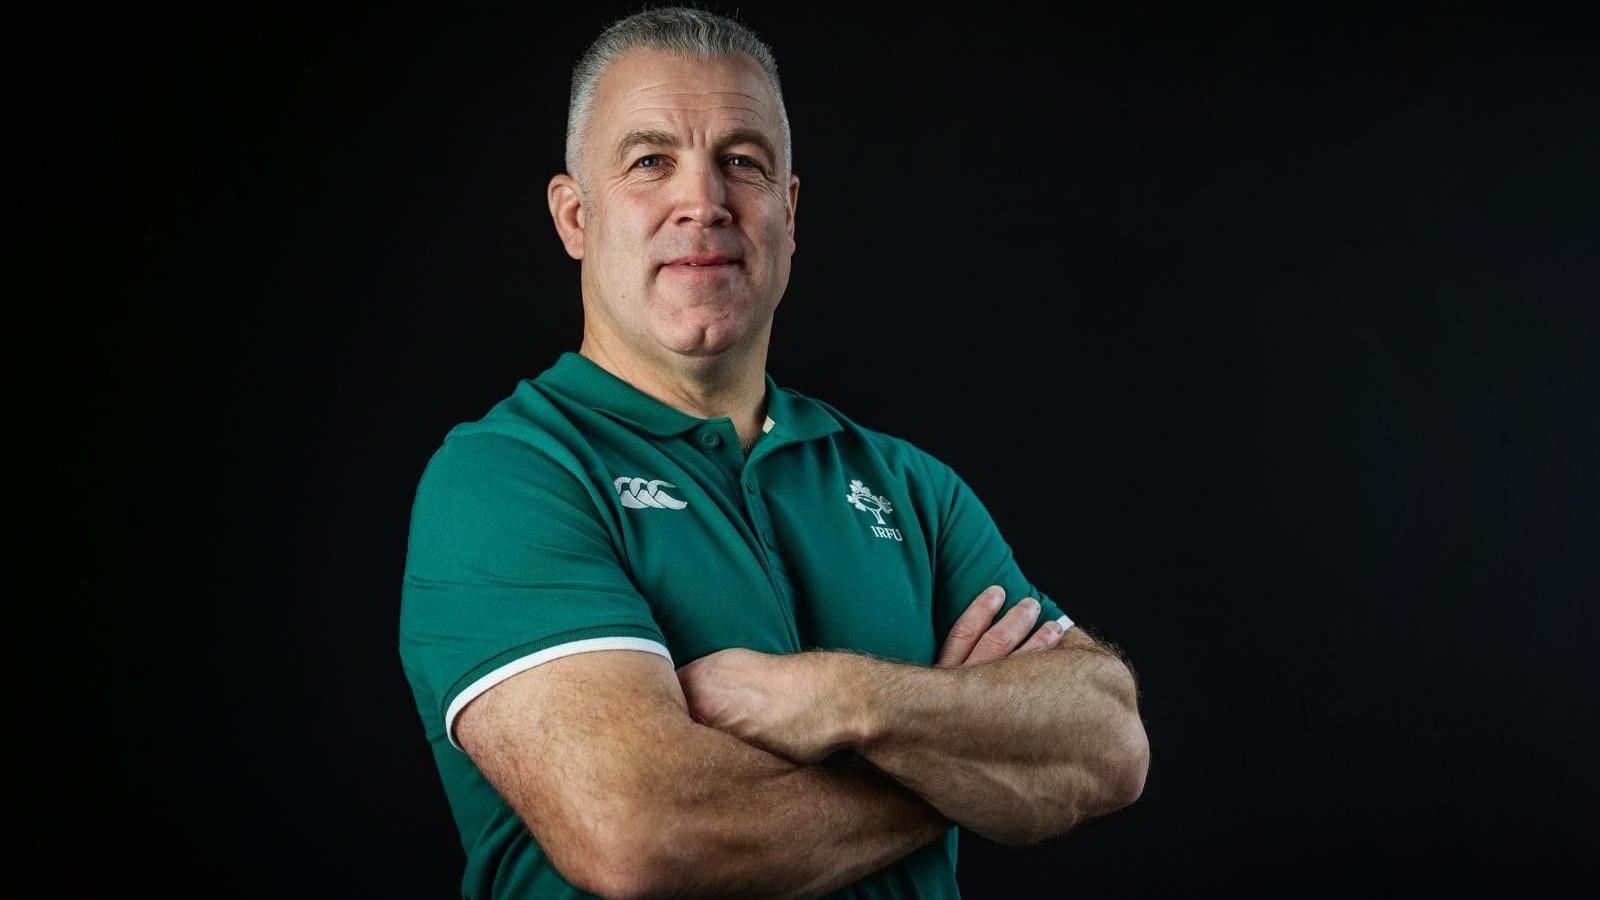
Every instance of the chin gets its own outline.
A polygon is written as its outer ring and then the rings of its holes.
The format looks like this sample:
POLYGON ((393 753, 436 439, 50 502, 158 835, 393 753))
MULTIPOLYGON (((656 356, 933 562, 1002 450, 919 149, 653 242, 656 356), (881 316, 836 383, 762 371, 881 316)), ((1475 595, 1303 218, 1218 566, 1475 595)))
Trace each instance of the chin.
POLYGON ((742 343, 756 330, 748 319, 694 315, 690 314, 670 323, 660 323, 654 330, 659 343, 679 354, 691 356, 710 356, 719 354, 742 343))

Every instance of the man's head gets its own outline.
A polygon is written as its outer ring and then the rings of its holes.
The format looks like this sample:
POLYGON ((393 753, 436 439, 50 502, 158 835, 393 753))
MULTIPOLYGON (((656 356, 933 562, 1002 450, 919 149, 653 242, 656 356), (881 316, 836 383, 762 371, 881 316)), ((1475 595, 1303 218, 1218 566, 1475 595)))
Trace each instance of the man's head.
POLYGON ((699 9, 670 8, 645 11, 611 25, 575 66, 568 123, 567 172, 553 177, 547 190, 551 211, 568 254, 581 261, 586 330, 616 348, 667 365, 671 355, 714 356, 731 349, 741 354, 765 346, 773 313, 788 283, 799 179, 793 175, 788 122, 770 49, 739 23, 699 9), (694 256, 725 256, 728 264, 696 267, 676 262, 694 256))

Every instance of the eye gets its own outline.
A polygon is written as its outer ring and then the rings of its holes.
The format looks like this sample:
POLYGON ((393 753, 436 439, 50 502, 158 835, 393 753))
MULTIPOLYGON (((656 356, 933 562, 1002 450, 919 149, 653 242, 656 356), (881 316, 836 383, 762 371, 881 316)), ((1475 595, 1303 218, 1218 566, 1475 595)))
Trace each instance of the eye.
MULTIPOLYGON (((649 169, 662 167, 659 163, 665 158, 658 154, 652 154, 641 157, 633 163, 634 167, 649 169), (658 161, 658 165, 643 165, 650 160, 658 161)), ((745 155, 734 155, 725 158, 730 161, 737 160, 743 161, 742 165, 735 166, 739 168, 760 169, 759 163, 752 157, 745 155)))

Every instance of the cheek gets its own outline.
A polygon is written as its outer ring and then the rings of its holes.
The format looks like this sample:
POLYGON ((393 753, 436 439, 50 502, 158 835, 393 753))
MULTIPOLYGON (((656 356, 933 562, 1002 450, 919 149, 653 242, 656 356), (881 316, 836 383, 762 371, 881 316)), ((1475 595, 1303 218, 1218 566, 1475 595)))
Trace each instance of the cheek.
POLYGON ((649 256, 643 249, 649 246, 653 235, 649 214, 639 199, 618 198, 606 208, 605 214, 594 217, 601 243, 611 251, 609 257, 615 266, 635 265, 649 256))
POLYGON ((769 246, 773 248, 775 253, 786 258, 791 254, 794 248, 793 239, 780 213, 779 217, 772 223, 770 233, 769 246))

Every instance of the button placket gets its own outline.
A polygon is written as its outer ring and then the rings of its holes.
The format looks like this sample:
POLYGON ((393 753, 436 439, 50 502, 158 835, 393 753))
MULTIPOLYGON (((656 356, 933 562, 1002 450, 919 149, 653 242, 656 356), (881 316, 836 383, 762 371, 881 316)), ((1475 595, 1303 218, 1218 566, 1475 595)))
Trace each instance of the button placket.
POLYGON ((730 455, 738 454, 740 464, 735 479, 744 484, 746 524, 756 540, 753 550, 767 576, 797 647, 799 636, 794 616, 792 591, 786 587, 787 578, 779 573, 780 564, 775 557, 777 541, 762 500, 760 485, 753 472, 756 463, 786 443, 781 435, 774 433, 776 427, 759 438, 749 455, 745 456, 738 445, 736 433, 733 440, 727 442, 730 455))

